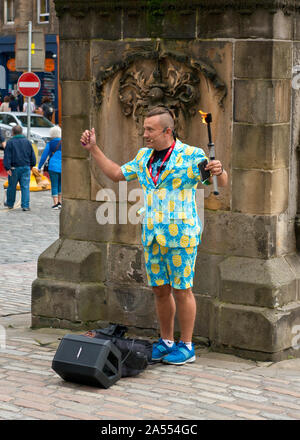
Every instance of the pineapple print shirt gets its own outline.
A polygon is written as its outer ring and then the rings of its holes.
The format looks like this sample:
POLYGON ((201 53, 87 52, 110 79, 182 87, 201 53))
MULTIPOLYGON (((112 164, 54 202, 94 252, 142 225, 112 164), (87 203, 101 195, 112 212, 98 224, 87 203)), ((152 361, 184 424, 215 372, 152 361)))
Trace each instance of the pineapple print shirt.
MULTIPOLYGON (((141 148, 133 160, 121 166, 122 173, 127 181, 138 179, 143 190, 144 197, 142 242, 143 246, 149 246, 155 237, 160 245, 168 247, 189 247, 196 246, 201 242, 202 226, 198 216, 195 197, 196 189, 201 179, 198 164, 207 158, 203 150, 197 147, 193 147, 176 140, 175 146, 164 169, 160 174, 156 186, 151 178, 148 167, 149 159, 156 150, 147 148, 141 148)), ((201 183, 206 185, 210 182, 207 180, 201 183)))

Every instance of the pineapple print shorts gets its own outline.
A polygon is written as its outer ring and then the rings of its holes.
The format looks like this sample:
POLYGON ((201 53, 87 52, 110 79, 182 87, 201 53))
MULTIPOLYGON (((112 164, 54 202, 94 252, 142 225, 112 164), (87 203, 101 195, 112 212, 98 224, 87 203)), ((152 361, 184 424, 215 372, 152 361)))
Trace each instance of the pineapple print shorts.
POLYGON ((197 246, 191 247, 185 247, 171 248, 163 246, 157 243, 155 237, 150 246, 144 246, 144 253, 146 266, 147 276, 149 286, 159 286, 169 284, 176 289, 186 289, 193 286, 194 270, 197 253, 197 246))

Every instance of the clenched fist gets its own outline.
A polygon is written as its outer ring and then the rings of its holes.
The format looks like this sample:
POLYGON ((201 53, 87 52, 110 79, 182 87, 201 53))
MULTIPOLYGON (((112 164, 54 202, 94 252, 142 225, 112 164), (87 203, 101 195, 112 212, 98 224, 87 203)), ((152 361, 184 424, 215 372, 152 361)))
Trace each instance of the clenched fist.
POLYGON ((85 130, 82 134, 81 138, 80 139, 82 145, 86 150, 90 151, 91 149, 96 147, 96 140, 95 129, 93 128, 90 130, 85 130))

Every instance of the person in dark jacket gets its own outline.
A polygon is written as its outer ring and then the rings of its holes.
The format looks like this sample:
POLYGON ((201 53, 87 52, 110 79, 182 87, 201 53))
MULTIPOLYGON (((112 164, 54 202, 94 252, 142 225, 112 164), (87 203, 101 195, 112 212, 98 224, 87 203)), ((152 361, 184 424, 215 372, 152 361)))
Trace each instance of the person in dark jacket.
POLYGON ((17 94, 16 98, 18 105, 18 110, 19 112, 23 112, 24 100, 24 98, 22 94, 18 91, 17 90, 17 94))
POLYGON ((1 128, 0 130, 0 150, 4 150, 6 144, 5 139, 5 138, 2 134, 1 128))
POLYGON ((61 147, 61 129, 59 126, 51 127, 49 134, 51 139, 46 145, 45 149, 42 154, 38 167, 38 170, 41 171, 42 166, 46 161, 49 157, 49 165, 48 172, 50 177, 51 183, 51 191, 53 199, 53 203, 52 209, 56 210, 61 209, 62 205, 61 184, 62 156, 61 147))
POLYGON ((41 107, 43 112, 43 114, 47 119, 51 121, 52 120, 53 112, 54 111, 53 106, 52 106, 50 97, 46 96, 42 98, 42 103, 41 107))
POLYGON ((22 127, 17 125, 12 128, 12 138, 8 140, 4 152, 4 159, 3 163, 8 175, 8 182, 6 206, 11 210, 14 206, 16 194, 16 187, 18 182, 20 183, 21 193, 21 206, 24 212, 30 210, 29 204, 30 202, 30 181, 31 169, 36 163, 36 157, 32 146, 28 139, 22 134, 22 127))
POLYGON ((10 103, 9 101, 9 107, 12 112, 17 112, 18 110, 18 102, 14 95, 11 95, 9 99, 10 103))

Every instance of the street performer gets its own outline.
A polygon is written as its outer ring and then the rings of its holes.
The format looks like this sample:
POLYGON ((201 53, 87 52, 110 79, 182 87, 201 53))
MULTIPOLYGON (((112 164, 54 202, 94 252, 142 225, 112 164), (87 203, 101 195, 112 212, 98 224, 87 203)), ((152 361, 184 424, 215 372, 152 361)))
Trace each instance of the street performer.
POLYGON ((213 176, 217 176, 218 187, 227 186, 228 177, 220 161, 214 160, 208 162, 204 169, 208 174, 204 180, 200 165, 207 157, 202 149, 184 144, 175 137, 173 116, 167 107, 155 107, 147 113, 144 123, 144 138, 146 147, 140 149, 133 160, 121 166, 106 157, 97 145, 94 129, 84 131, 81 137, 82 146, 91 153, 95 161, 104 174, 116 182, 138 179, 144 191, 145 215, 143 222, 142 242, 144 250, 148 283, 152 288, 155 295, 155 305, 160 328, 160 340, 153 346, 152 361, 161 361, 165 363, 179 365, 195 361, 195 354, 192 338, 196 313, 196 302, 192 290, 195 264, 197 253, 197 245, 201 242, 202 227, 196 211, 195 192, 199 181, 206 185, 212 183, 213 176), (174 340, 174 319, 177 308, 180 330, 180 341, 176 344, 174 340))

